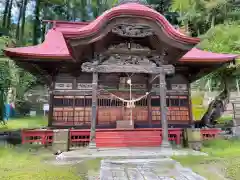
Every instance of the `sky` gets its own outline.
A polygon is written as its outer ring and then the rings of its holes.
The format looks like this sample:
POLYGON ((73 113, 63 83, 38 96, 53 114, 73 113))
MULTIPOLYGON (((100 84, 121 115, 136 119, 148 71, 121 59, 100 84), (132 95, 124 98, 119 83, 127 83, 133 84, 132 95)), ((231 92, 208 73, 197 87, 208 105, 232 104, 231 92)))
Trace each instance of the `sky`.
MULTIPOLYGON (((15 6, 13 6, 12 11, 12 19, 13 23, 17 23, 18 16, 19 14, 19 9, 15 6)), ((26 16, 27 16, 33 13, 33 10, 34 4, 35 3, 31 2, 29 3, 28 3, 26 12, 26 16)), ((0 0, 0 13, 2 13, 4 9, 4 2, 7 0, 0 0)))

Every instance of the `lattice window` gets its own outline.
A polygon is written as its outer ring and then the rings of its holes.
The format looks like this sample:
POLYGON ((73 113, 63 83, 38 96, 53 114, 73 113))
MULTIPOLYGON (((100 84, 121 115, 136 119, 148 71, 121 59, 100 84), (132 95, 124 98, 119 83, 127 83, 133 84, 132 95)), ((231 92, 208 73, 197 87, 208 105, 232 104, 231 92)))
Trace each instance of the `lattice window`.
POLYGON ((118 99, 113 99, 115 100, 103 98, 98 98, 98 106, 101 107, 116 107, 123 106, 123 102, 118 99))
POLYGON ((92 111, 91 107, 92 103, 92 97, 90 96, 76 96, 75 99, 75 108, 74 123, 75 125, 79 125, 90 124, 92 115, 92 111))
POLYGON ((53 119, 55 124, 64 125, 77 125, 90 124, 91 120, 91 107, 92 101, 91 96, 55 96, 53 102, 54 109, 53 112, 53 119))
POLYGON ((73 117, 74 112, 73 114, 73 109, 71 108, 54 108, 53 113, 53 120, 56 122, 53 122, 57 124, 55 125, 73 125, 73 121, 74 115, 73 117))
POLYGON ((74 97, 72 96, 55 96, 53 100, 53 106, 56 107, 73 107, 74 97))
MULTIPOLYGON (((181 120, 185 121, 189 120, 189 102, 187 96, 169 96, 171 97, 167 97, 166 102, 168 109, 167 119, 173 121, 181 121, 181 120)), ((160 107, 160 101, 159 96, 153 96, 151 100, 152 112, 152 120, 155 121, 159 121, 159 123, 161 118, 160 107)))

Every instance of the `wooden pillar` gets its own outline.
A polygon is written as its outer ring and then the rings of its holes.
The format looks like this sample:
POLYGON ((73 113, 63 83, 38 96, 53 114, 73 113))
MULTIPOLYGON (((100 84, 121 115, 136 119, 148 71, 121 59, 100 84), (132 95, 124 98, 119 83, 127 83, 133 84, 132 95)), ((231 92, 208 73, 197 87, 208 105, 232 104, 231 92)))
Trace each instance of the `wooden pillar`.
MULTIPOLYGON (((74 94, 73 99, 73 118, 72 116, 73 122, 73 126, 75 126, 75 119, 78 119, 76 118, 75 117, 75 112, 76 114, 75 109, 76 97, 74 94)), ((73 72, 73 86, 72 86, 75 91, 77 88, 77 78, 75 74, 73 72)))
POLYGON ((55 87, 55 75, 52 75, 52 81, 50 85, 49 98, 49 105, 48 120, 48 126, 51 127, 53 122, 53 118, 54 112, 53 113, 54 108, 53 104, 54 96, 53 91, 55 87))
POLYGON ((151 93, 150 92, 152 88, 151 83, 152 76, 150 75, 148 75, 147 90, 149 93, 149 95, 147 97, 148 113, 148 122, 150 127, 152 127, 152 114, 151 99, 151 93))
POLYGON ((98 74, 97 72, 93 72, 92 83, 92 115, 91 124, 90 141, 89 148, 94 149, 96 148, 96 127, 97 111, 97 95, 98 79, 98 74))
POLYGON ((161 72, 159 76, 159 86, 160 94, 159 92, 160 98, 160 109, 161 117, 162 133, 162 142, 161 146, 164 147, 170 147, 170 144, 168 140, 168 129, 167 114, 168 108, 167 110, 166 99, 166 83, 165 76, 166 76, 164 72, 161 72))

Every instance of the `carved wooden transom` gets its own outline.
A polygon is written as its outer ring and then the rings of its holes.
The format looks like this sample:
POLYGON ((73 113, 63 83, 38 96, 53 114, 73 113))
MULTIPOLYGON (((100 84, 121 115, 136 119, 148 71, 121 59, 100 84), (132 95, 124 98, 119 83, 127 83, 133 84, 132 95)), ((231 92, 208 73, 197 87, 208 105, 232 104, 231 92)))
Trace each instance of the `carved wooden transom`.
POLYGON ((152 63, 149 59, 144 56, 130 55, 124 55, 114 54, 112 55, 101 64, 106 65, 113 64, 121 66, 122 65, 139 65, 148 66, 152 66, 156 67, 156 64, 152 63))
POLYGON ((139 44, 133 43, 129 43, 125 42, 127 43, 121 43, 113 45, 112 45, 107 49, 112 50, 126 50, 124 51, 128 50, 131 51, 138 50, 149 51, 149 52, 151 51, 149 47, 143 46, 139 44))
POLYGON ((118 35, 125 37, 144 37, 153 35, 153 30, 148 26, 144 25, 140 25, 124 24, 119 24, 115 26, 112 30, 112 32, 118 35))

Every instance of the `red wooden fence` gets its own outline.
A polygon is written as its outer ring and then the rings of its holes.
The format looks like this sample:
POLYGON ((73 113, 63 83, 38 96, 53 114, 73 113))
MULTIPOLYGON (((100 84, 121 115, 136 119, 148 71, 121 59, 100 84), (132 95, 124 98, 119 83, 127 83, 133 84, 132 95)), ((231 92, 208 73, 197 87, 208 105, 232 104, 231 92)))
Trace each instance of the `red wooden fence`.
POLYGON ((31 143, 38 143, 44 145, 48 145, 52 143, 53 137, 53 131, 51 130, 40 129, 37 129, 33 130, 22 130, 21 136, 22 140, 22 144, 31 143))
POLYGON ((80 129, 70 129, 69 136, 70 144, 69 142, 70 148, 74 148, 88 146, 90 139, 90 130, 82 129, 84 130, 80 129))
POLYGON ((208 140, 215 139, 221 131, 220 129, 216 129, 213 128, 209 129, 201 129, 201 133, 203 141, 204 140, 208 140))
MULTIPOLYGON (((160 146, 162 140, 161 135, 162 137, 162 129, 158 128, 144 128, 142 129, 125 130, 109 129, 100 129, 96 130, 96 144, 98 148, 109 147, 153 147, 160 146)), ((44 145, 51 145, 53 138, 53 130, 22 130, 22 144, 31 143, 38 143, 44 145)), ((90 139, 90 129, 70 129, 69 136, 69 142, 70 148, 88 146, 90 139)), ((181 145, 181 141, 183 132, 183 129, 179 128, 169 128, 169 141, 173 142, 177 145, 181 145)), ((216 129, 201 129, 202 140, 207 140, 216 138, 221 131, 222 130, 216 129)))

